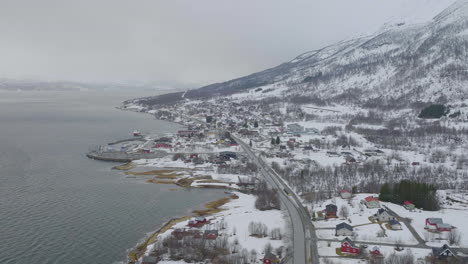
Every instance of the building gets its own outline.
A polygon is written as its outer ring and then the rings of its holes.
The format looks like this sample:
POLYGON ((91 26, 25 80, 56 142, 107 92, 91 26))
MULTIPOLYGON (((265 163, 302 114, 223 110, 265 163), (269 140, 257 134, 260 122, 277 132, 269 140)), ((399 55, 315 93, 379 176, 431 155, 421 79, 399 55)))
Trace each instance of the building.
POLYGON ((390 220, 389 223, 390 228, 393 230, 402 230, 402 226, 399 221, 395 220, 390 220))
POLYGON ((378 256, 382 255, 379 248, 380 247, 374 246, 370 252, 373 256, 378 256))
POLYGON ((333 204, 328 204, 327 206, 326 204, 326 209, 324 210, 325 214, 325 219, 332 218, 337 218, 337 206, 333 204))
POLYGON ((352 197, 352 193, 349 191, 345 189, 344 189, 340 191, 340 195, 342 199, 350 199, 352 197))
POLYGON ((351 241, 347 236, 341 243, 341 248, 340 248, 342 253, 357 254, 359 254, 360 250, 361 249, 357 247, 353 241, 351 241))
POLYGON ((449 232, 451 231, 453 227, 449 224, 443 223, 439 224, 436 225, 436 230, 439 232, 449 232))
POLYGON ((447 258, 451 258, 456 257, 456 255, 454 251, 446 244, 445 243, 442 247, 438 248, 432 248, 432 257, 434 261, 441 260, 446 260, 447 258))
POLYGON ((198 228, 201 227, 207 223, 208 223, 207 219, 203 217, 195 217, 195 218, 189 221, 188 224, 189 227, 194 227, 198 228))
POLYGON ((337 225, 336 226, 335 231, 335 236, 352 236, 353 234, 353 227, 348 224, 343 222, 337 225))
POLYGON ((218 230, 205 230, 204 233, 204 238, 208 240, 213 240, 217 239, 218 235, 218 230))
POLYGON ((373 219, 379 222, 388 222, 392 220, 395 220, 395 217, 390 214, 386 209, 380 208, 377 212, 377 213, 373 215, 373 219))
POLYGON ((153 148, 170 148, 173 147, 169 144, 163 143, 155 143, 157 144, 153 145, 153 148))
POLYGON ((287 127, 287 133, 290 134, 294 134, 303 133, 305 131, 303 126, 300 125, 296 123, 292 123, 294 124, 288 124, 287 127))
POLYGON ((262 263, 265 264, 269 264, 278 263, 280 262, 276 255, 268 251, 267 253, 266 251, 264 258, 263 256, 262 263))
POLYGON ((449 224, 444 223, 442 219, 440 218, 427 218, 425 224, 427 229, 439 231, 437 232, 450 232, 453 228, 454 227, 449 224))
POLYGON ((425 222, 426 227, 429 228, 436 229, 437 224, 442 224, 443 222, 444 221, 440 218, 427 218, 425 222))
POLYGON ((379 200, 375 197, 370 196, 368 197, 367 197, 362 200, 361 199, 361 204, 363 204, 368 208, 370 209, 375 208, 380 208, 380 204, 379 200))
POLYGON ((411 211, 415 209, 415 205, 409 201, 404 201, 403 204, 404 208, 411 211))

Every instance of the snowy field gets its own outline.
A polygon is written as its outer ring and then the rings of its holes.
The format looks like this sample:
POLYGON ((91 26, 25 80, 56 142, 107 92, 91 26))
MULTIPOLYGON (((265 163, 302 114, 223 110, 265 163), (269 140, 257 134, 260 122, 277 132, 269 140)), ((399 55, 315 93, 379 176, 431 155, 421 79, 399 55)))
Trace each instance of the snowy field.
MULTIPOLYGON (((356 236, 353 240, 368 242, 375 242, 394 243, 400 240, 402 244, 413 245, 417 244, 416 240, 402 222, 402 230, 389 230, 384 224, 372 223, 369 219, 369 217, 377 213, 377 209, 369 209, 359 204, 361 200, 368 196, 379 196, 376 194, 358 194, 349 201, 338 197, 332 198, 314 206, 314 211, 324 210, 327 204, 334 204, 338 207, 338 216, 343 205, 349 209, 349 215, 345 220, 340 217, 334 219, 315 221, 314 224, 318 230, 317 235, 320 238, 341 240, 345 238, 344 236, 335 236, 335 229, 336 225, 344 222, 352 226, 356 236), (377 233, 382 230, 385 230, 386 237, 377 237, 377 233), (331 229, 322 229, 324 228, 333 228, 331 229)), ((404 217, 406 214, 402 214, 404 217)))
MULTIPOLYGON (((284 246, 287 227, 287 223, 284 219, 282 211, 278 210, 259 211, 254 206, 256 197, 252 195, 248 195, 236 192, 235 194, 240 198, 231 201, 221 207, 224 211, 206 217, 211 223, 201 228, 204 230, 210 229, 215 226, 219 226, 219 222, 223 221, 228 224, 224 229, 219 231, 221 236, 228 236, 229 242, 233 243, 237 240, 242 247, 248 249, 249 251, 254 250, 258 253, 259 258, 263 256, 263 250, 268 243, 274 248, 278 248, 284 246), (252 221, 264 223, 270 231, 275 228, 280 228, 283 235, 283 240, 273 240, 268 237, 258 238, 250 236, 249 229, 249 225, 252 221)), ((187 220, 177 224, 167 231, 159 235, 158 240, 166 236, 170 236, 173 230, 179 228, 187 228, 187 220)), ((146 256, 150 253, 155 244, 149 246, 145 254, 146 256)), ((168 261, 159 263, 186 263, 184 262, 179 262, 168 261)))

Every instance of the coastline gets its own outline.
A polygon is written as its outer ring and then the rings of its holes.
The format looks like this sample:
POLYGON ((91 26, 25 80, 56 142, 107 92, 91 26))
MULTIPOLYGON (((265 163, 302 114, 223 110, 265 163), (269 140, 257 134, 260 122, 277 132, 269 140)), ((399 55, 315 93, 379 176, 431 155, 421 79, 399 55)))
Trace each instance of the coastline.
POLYGON ((193 210, 192 213, 193 215, 179 217, 170 219, 170 220, 163 224, 161 228, 154 232, 150 235, 141 243, 134 247, 127 255, 128 259, 127 263, 132 264, 136 263, 146 252, 149 246, 157 242, 158 236, 164 233, 179 223, 190 219, 195 216, 209 216, 215 213, 217 213, 223 210, 219 208, 226 204, 232 199, 236 199, 238 198, 235 194, 231 194, 231 196, 222 198, 209 202, 205 203, 204 207, 208 209, 198 210, 193 210))
MULTIPOLYGON (((113 168, 121 170, 130 178, 147 177, 144 182, 158 184, 174 184, 182 189, 189 188, 224 189, 229 196, 212 201, 207 201, 204 205, 204 209, 193 210, 190 215, 173 218, 166 222, 157 230, 153 232, 128 251, 126 263, 131 264, 138 263, 145 256, 153 256, 155 247, 160 246, 163 241, 171 237, 179 230, 186 230, 189 220, 195 217, 209 217, 207 228, 218 229, 220 237, 234 246, 255 255, 264 252, 265 248, 275 248, 283 252, 288 245, 290 231, 283 210, 260 210, 256 208, 255 203, 257 197, 239 183, 249 182, 255 174, 251 172, 218 172, 217 167, 213 161, 200 164, 193 162, 188 163, 183 159, 174 159, 173 155, 179 152, 170 150, 165 156, 157 158, 132 160, 113 168), (267 233, 270 227, 277 235, 273 236, 268 233, 259 236, 252 234, 250 228, 252 224, 260 224, 264 226, 267 233), (146 171, 141 171, 142 168, 152 168, 146 171), (238 245, 238 240, 243 240, 242 245, 238 245), (252 222, 254 219, 261 222, 252 222)), ((209 151, 210 154, 218 155, 224 151, 237 154, 242 156, 243 151, 239 146, 235 147, 231 145, 226 146, 222 144, 209 151)), ((206 151, 191 148, 183 154, 196 153, 200 155, 206 155, 206 151)), ((160 120, 180 125, 186 125, 183 120, 160 120)), ((152 114, 145 111, 136 111, 132 109, 116 108, 121 110, 152 114)), ((204 233, 202 228, 193 230, 189 228, 187 232, 192 231, 204 233)), ((245 165, 245 160, 240 163, 245 165)), ((180 190, 177 188, 170 191, 180 190)))
MULTIPOLYGON (((127 255, 127 264, 135 264, 146 252, 149 246, 157 242, 157 237, 175 226, 177 224, 188 220, 193 217, 202 216, 208 217, 225 210, 227 210, 220 207, 239 197, 235 194, 226 192, 226 197, 221 198, 214 200, 205 202, 203 206, 204 209, 195 209, 191 211, 191 215, 187 215, 170 219, 166 222, 157 230, 153 232, 143 240, 143 242, 137 244, 134 248, 130 249, 127 255)), ((138 172, 132 172, 131 169, 143 168, 146 166, 136 164, 131 161, 120 165, 114 166, 113 169, 124 171, 124 174, 135 176, 154 176, 161 179, 168 178, 176 181, 153 180, 155 179, 147 180, 144 182, 158 184, 173 184, 184 189, 195 188, 220 189, 227 189, 235 191, 240 191, 237 189, 219 185, 204 185, 192 186, 191 184, 196 180, 202 180, 209 179, 206 177, 184 177, 178 178, 174 175, 176 171, 182 172, 188 168, 172 167, 163 167, 153 170, 138 172), (170 174, 167 176, 164 174, 170 174)))

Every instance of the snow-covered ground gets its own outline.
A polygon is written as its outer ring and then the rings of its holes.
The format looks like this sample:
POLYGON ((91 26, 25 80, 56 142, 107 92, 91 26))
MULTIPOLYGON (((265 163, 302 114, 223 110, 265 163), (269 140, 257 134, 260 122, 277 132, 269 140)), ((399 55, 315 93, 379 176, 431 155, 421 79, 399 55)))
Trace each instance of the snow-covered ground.
MULTIPOLYGON (((279 210, 258 211, 254 205, 256 196, 235 192, 239 198, 231 201, 221 207, 224 211, 206 217, 211 223, 201 228, 206 230, 218 225, 222 221, 227 224, 223 230, 219 230, 221 236, 227 236, 229 241, 233 243, 237 240, 242 248, 246 248, 250 251, 255 250, 260 258, 263 254, 263 250, 268 243, 274 248, 278 248, 285 245, 285 239, 281 240, 273 240, 268 237, 260 238, 250 236, 249 225, 252 222, 260 222, 266 225, 270 231, 275 228, 280 228, 284 237, 288 228, 287 223, 284 219, 283 212, 279 210)), ((179 228, 187 228, 187 220, 175 225, 167 231, 159 235, 158 240, 166 236, 170 236, 173 230, 179 228)), ((147 248, 145 255, 148 255, 154 247, 154 243, 147 248)), ((161 263, 185 263, 183 262, 174 262, 169 261, 161 263)))
POLYGON ((379 196, 376 194, 368 194, 362 193, 357 195, 348 201, 340 197, 336 197, 322 202, 314 206, 314 211, 324 210, 327 204, 335 204, 338 209, 338 215, 343 205, 347 207, 349 211, 349 216, 345 219, 340 218, 316 221, 314 224, 318 230, 317 235, 319 238, 334 239, 342 240, 346 237, 335 237, 335 229, 336 225, 344 222, 352 226, 356 235, 354 239, 357 241, 393 243, 399 241, 403 244, 414 245, 418 243, 406 226, 402 223, 402 230, 389 230, 384 224, 372 223, 369 219, 369 217, 377 213, 377 209, 370 209, 360 205, 360 201, 369 196, 379 196), (386 237, 378 237, 377 232, 385 230, 386 237), (324 228, 334 228, 332 229, 322 229, 324 228))

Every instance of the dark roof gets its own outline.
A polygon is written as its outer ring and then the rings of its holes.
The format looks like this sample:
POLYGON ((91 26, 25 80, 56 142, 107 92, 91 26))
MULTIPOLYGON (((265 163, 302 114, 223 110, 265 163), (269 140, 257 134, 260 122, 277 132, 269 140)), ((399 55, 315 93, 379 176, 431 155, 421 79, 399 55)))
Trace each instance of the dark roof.
POLYGON ((401 225, 398 221, 393 219, 394 220, 390 220, 389 223, 390 225, 394 225, 398 224, 401 225))
POLYGON ((450 253, 451 255, 455 255, 454 251, 446 244, 445 243, 442 247, 438 248, 432 248, 433 257, 434 256, 441 256, 439 255, 450 253))
POLYGON ((343 222, 344 223, 341 223, 337 225, 336 226, 336 230, 338 230, 344 228, 349 229, 347 230, 353 231, 353 227, 348 224, 343 222))
POLYGON ((386 212, 390 215, 390 214, 386 209, 382 208, 381 208, 379 209, 378 210, 377 215, 380 215, 386 212))
POLYGON ((337 210, 337 206, 333 204, 330 204, 326 205, 326 210, 329 211, 329 210, 334 211, 336 212, 337 210))
POLYGON ((273 260, 277 259, 276 255, 272 253, 269 251, 268 250, 265 254, 263 259, 266 259, 273 260))

